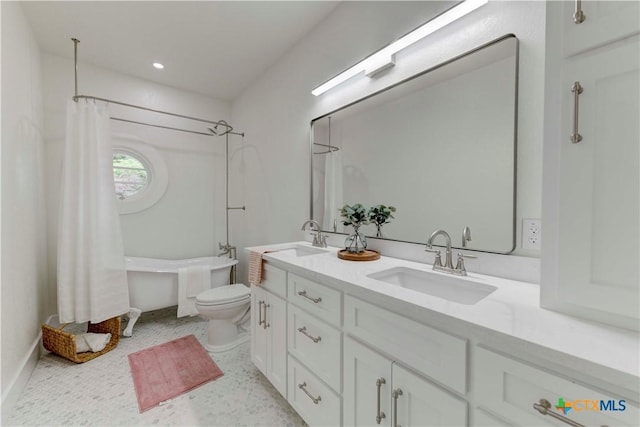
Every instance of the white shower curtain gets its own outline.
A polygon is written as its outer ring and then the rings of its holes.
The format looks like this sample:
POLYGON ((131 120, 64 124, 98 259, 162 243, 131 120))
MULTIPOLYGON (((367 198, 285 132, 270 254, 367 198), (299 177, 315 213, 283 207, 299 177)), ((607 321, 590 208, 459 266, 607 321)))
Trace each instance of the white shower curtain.
POLYGON ((67 107, 67 120, 61 191, 60 217, 58 231, 58 313, 61 322, 99 322, 126 313, 129 309, 129 299, 122 238, 113 181, 112 150, 108 106, 94 101, 70 101, 67 107))
POLYGON ((343 171, 342 152, 338 150, 326 154, 325 165, 325 188, 324 211, 322 229, 332 231, 334 228, 334 223, 337 219, 337 226, 340 227, 340 210, 343 205, 343 171))

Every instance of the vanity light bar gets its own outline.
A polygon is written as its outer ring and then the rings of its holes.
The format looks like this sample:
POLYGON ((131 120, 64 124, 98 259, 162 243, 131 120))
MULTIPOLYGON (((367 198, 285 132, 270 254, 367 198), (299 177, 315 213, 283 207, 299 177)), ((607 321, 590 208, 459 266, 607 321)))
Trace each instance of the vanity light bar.
POLYGON ((369 76, 378 71, 393 65, 393 58, 394 54, 438 30, 478 8, 486 4, 489 0, 466 0, 431 20, 394 42, 378 51, 314 89, 311 93, 316 96, 320 95, 363 71, 369 76))

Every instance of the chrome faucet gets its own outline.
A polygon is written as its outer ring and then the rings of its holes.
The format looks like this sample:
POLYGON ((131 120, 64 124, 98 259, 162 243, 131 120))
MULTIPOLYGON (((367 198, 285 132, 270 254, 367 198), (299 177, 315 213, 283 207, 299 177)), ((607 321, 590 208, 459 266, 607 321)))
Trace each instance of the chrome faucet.
POLYGON ((448 233, 441 229, 437 229, 432 233, 428 239, 426 246, 427 246, 427 251, 431 251, 436 253, 436 257, 433 265, 433 269, 442 271, 453 270, 451 250, 451 239, 448 233), (439 235, 443 235, 446 240, 446 246, 445 265, 443 266, 441 261, 440 250, 432 250, 433 240, 439 235))
POLYGON ((326 235, 322 234, 320 226, 318 222, 314 220, 308 220, 303 223, 302 228, 303 232, 308 225, 315 226, 315 232, 312 244, 312 246, 327 248, 326 238, 326 235))
MULTIPOLYGON (((440 271, 457 275, 466 276, 467 274, 464 262, 464 257, 475 258, 475 256, 458 253, 457 262, 456 266, 454 267, 452 262, 451 239, 448 233, 442 229, 438 229, 431 234, 426 244, 427 248, 424 250, 431 252, 435 252, 436 256, 433 265, 433 270, 440 271), (432 249, 434 239, 440 235, 444 236, 446 240, 446 246, 445 263, 443 267, 442 263, 440 250, 436 250, 432 249)), ((470 241, 470 230, 466 235, 470 241)), ((463 240, 466 233, 463 231, 463 240)), ((467 226, 464 230, 469 230, 467 226)))

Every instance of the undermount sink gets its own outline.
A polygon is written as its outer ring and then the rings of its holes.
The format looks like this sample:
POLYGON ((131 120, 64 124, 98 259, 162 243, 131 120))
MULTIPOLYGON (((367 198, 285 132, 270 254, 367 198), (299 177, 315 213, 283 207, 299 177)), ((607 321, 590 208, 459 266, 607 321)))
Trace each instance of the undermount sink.
POLYGON ((454 276, 449 276, 433 272, 412 269, 405 267, 395 267, 393 268, 370 274, 367 277, 440 298, 454 302, 468 305, 472 305, 478 302, 496 290, 496 287, 482 283, 476 281, 467 277, 463 278, 454 276))
POLYGON ((302 257, 307 256, 327 253, 328 251, 324 249, 311 246, 295 245, 294 247, 283 249, 277 252, 297 257, 302 257))

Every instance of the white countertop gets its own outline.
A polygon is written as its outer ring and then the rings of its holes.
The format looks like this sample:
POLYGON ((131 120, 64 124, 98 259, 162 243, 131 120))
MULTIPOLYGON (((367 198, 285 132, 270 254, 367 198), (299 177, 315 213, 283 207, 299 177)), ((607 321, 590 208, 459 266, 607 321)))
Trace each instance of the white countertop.
POLYGON ((294 242, 251 248, 246 251, 266 249, 272 251, 263 255, 265 260, 284 264, 293 273, 321 275, 332 282, 339 282, 345 292, 360 288, 388 298, 389 303, 401 301, 438 314, 473 324, 603 366, 638 377, 640 372, 640 348, 639 333, 573 317, 541 308, 539 285, 472 273, 468 273, 468 278, 497 287, 497 290, 475 304, 471 305, 457 303, 367 277, 369 274, 395 267, 406 267, 417 270, 432 271, 430 265, 382 256, 379 260, 368 262, 356 262, 341 260, 335 255, 339 248, 329 247, 326 254, 296 257, 284 249, 297 245, 310 246, 309 242, 294 242))

